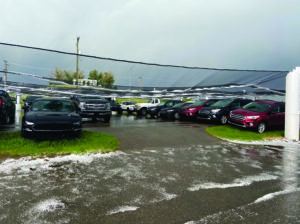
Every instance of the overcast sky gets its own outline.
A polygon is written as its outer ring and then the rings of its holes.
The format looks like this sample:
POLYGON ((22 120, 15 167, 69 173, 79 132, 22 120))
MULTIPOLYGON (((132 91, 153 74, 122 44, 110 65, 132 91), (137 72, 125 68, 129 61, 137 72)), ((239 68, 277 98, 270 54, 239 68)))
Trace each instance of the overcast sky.
MULTIPOLYGON (((1 0, 0 42, 12 43, 75 52, 76 37, 80 36, 80 53, 99 56, 156 63, 219 68, 254 69, 289 70, 300 65, 300 0, 106 0, 42 0, 1 0)), ((0 60, 9 58, 10 62, 36 66, 35 62, 22 55, 12 57, 8 55, 14 52, 9 48, 0 46, 0 60)), ((43 66, 47 65, 39 61, 43 66)))

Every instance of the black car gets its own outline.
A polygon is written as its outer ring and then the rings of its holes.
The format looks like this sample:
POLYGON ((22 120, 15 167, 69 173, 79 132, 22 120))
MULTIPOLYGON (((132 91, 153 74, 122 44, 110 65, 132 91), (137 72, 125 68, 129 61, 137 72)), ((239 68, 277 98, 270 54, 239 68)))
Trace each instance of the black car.
POLYGON ((24 101, 24 107, 23 105, 24 112, 28 112, 27 111, 30 107, 35 99, 42 98, 42 96, 34 95, 30 95, 26 97, 24 101))
POLYGON ((160 110, 160 117, 163 119, 172 119, 170 120, 178 119, 180 118, 179 111, 182 107, 185 107, 190 105, 194 103, 192 102, 184 102, 186 103, 182 102, 184 103, 179 103, 174 106, 170 108, 164 108, 160 110))
POLYGON ((111 111, 115 111, 119 114, 122 114, 122 110, 121 105, 114 100, 112 100, 110 101, 111 111))
POLYGON ((3 90, 0 90, 0 123, 8 124, 10 123, 14 123, 15 119, 15 103, 12 101, 15 101, 15 98, 11 98, 7 92, 3 90))
POLYGON ((70 100, 66 99, 48 99, 36 99, 28 110, 24 115, 22 119, 22 130, 21 128, 22 137, 29 138, 49 139, 60 138, 68 138, 79 137, 81 133, 82 127, 81 117, 78 112, 80 112, 76 108, 75 103, 70 100))
POLYGON ((225 124, 228 122, 228 118, 230 111, 237 109, 253 101, 249 99, 241 99, 237 98, 235 99, 227 99, 221 100, 213 104, 209 107, 205 107, 199 110, 197 115, 197 119, 202 120, 206 120, 220 122, 221 124, 225 124))
POLYGON ((177 100, 170 100, 168 101, 162 102, 156 106, 152 107, 149 107, 146 112, 146 114, 151 116, 151 118, 154 118, 155 116, 160 117, 160 110, 164 108, 168 108, 172 107, 177 104, 179 103, 183 103, 183 101, 177 100))

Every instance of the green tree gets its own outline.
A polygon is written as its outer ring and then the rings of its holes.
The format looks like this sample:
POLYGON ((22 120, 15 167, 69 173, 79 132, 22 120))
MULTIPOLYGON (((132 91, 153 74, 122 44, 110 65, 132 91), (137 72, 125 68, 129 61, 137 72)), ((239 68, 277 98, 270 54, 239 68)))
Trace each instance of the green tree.
MULTIPOLYGON (((69 71, 60 69, 56 67, 54 72, 52 73, 52 77, 53 77, 58 80, 63 81, 70 83, 73 83, 73 79, 77 79, 77 75, 76 72, 69 71)), ((81 71, 79 71, 79 79, 83 79, 84 77, 83 72, 81 71)))
POLYGON ((102 74, 100 73, 95 69, 95 70, 90 71, 88 79, 93 80, 97 80, 97 86, 101 84, 102 82, 102 74))
POLYGON ((115 82, 112 72, 105 72, 102 79, 102 85, 105 89, 106 88, 112 89, 113 88, 114 80, 115 82))

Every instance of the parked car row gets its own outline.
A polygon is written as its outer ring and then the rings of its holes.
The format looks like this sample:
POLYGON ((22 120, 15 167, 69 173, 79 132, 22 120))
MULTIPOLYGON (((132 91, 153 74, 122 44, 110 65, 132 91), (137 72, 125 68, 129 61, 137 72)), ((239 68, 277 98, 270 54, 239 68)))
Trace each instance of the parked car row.
MULTIPOLYGON (((120 115, 124 110, 128 113, 136 112, 149 118, 189 120, 217 122, 223 124, 229 124, 245 128, 256 129, 258 133, 263 133, 268 127, 275 126, 283 126, 285 118, 285 104, 282 102, 278 102, 270 100, 259 100, 253 101, 249 99, 243 99, 239 98, 231 99, 211 99, 201 100, 194 102, 185 102, 178 100, 170 100, 162 102, 158 99, 151 99, 144 103, 137 103, 129 101, 124 101, 119 104, 115 101, 109 101, 105 99, 97 97, 83 96, 74 95, 69 98, 42 98, 39 96, 28 96, 24 102, 24 115, 22 119, 22 125, 21 132, 23 137, 29 138, 57 136, 64 137, 76 137, 80 136, 82 125, 82 118, 91 118, 95 121, 99 118, 103 118, 105 122, 109 122, 111 117, 111 111, 117 111, 120 115)), ((14 122, 15 118, 15 99, 10 97, 7 92, 0 90, 0 122, 5 124, 14 122)))
POLYGON ((267 127, 278 126, 283 126, 285 122, 285 103, 269 100, 258 100, 254 101, 247 99, 236 98, 234 99, 216 99, 202 100, 192 103, 184 103, 180 101, 167 101, 154 107, 149 107, 146 114, 150 117, 159 117, 163 119, 178 119, 180 120, 191 119, 199 121, 205 121, 217 122, 224 125, 228 123, 240 127, 254 129, 259 133, 264 133, 267 127))

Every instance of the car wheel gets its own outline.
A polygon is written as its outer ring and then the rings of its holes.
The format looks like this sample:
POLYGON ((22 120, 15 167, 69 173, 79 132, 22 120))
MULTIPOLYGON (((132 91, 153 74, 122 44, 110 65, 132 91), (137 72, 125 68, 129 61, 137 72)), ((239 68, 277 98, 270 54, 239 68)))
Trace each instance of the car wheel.
POLYGON ((160 112, 160 110, 157 115, 157 118, 160 118, 161 117, 160 112))
POLYGON ((9 124, 10 122, 10 117, 6 114, 8 113, 6 113, 3 119, 3 123, 5 124, 9 124))
POLYGON ((29 138, 26 132, 25 132, 23 127, 22 126, 21 133, 21 137, 25 138, 29 138))
POLYGON ((174 118, 178 120, 180 119, 180 117, 179 113, 175 113, 174 118))
POLYGON ((131 112, 129 108, 127 108, 127 114, 131 114, 131 112))
POLYGON ((146 116, 146 114, 147 112, 145 108, 141 109, 141 114, 142 116, 146 116))
POLYGON ((110 116, 106 116, 105 118, 104 116, 104 122, 107 123, 110 121, 110 116))
POLYGON ((266 123, 264 122, 260 122, 257 127, 257 132, 261 134, 261 133, 265 132, 266 128, 266 123))
POLYGON ((10 115, 10 119, 9 123, 11 124, 15 122, 15 114, 11 116, 10 115))
POLYGON ((227 116, 226 115, 222 115, 220 121, 222 122, 220 123, 224 125, 225 124, 227 124, 228 120, 227 116))

